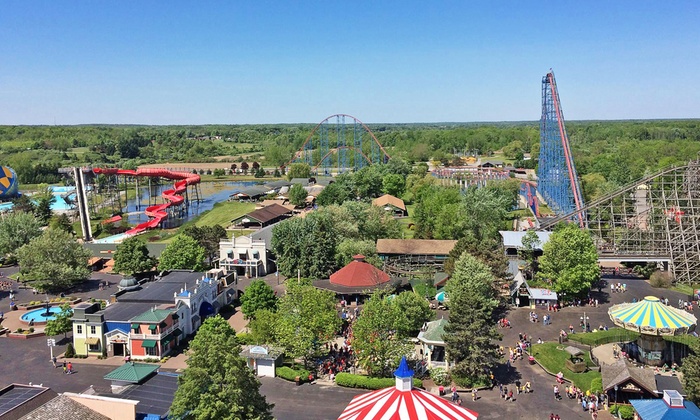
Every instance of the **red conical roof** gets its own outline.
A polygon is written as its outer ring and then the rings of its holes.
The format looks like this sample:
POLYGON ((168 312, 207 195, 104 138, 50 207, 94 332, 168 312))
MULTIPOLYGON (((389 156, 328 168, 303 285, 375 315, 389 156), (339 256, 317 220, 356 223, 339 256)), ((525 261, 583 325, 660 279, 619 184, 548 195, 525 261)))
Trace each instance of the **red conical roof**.
POLYGON ((370 264, 356 259, 330 276, 330 283, 350 287, 371 287, 388 282, 390 279, 389 275, 370 264))

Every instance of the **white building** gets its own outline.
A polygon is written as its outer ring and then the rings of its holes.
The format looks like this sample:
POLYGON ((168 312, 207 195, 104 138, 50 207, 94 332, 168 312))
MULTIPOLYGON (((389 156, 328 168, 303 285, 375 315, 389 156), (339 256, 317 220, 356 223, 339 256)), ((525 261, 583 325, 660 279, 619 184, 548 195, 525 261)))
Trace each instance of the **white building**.
POLYGON ((265 240, 261 239, 255 239, 254 235, 234 237, 230 240, 220 242, 220 251, 219 268, 224 270, 225 275, 232 273, 237 277, 242 275, 250 277, 257 277, 264 276, 269 273, 269 264, 267 256, 267 244, 265 240))

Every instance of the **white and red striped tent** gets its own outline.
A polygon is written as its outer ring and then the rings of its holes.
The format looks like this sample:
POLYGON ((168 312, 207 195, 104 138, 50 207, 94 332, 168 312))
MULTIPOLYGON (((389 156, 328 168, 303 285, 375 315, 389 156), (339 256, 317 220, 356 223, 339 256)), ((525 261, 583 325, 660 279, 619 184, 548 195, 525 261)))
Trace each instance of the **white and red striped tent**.
POLYGON ((478 413, 451 403, 445 399, 419 389, 412 389, 412 380, 413 372, 408 369, 405 359, 402 359, 401 363, 395 374, 397 381, 397 386, 378 390, 356 396, 350 403, 337 420, 474 420, 478 418, 478 413))

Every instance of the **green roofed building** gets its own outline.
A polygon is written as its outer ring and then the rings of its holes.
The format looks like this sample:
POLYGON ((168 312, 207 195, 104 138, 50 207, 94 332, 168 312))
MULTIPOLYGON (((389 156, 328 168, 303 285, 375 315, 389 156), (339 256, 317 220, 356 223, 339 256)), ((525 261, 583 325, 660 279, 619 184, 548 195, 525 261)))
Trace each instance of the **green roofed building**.
POLYGON ((424 325, 417 337, 422 346, 420 357, 426 362, 429 369, 438 367, 442 368, 449 369, 449 363, 446 359, 445 347, 446 347, 443 337, 444 333, 444 329, 449 320, 443 319, 438 320, 429 322, 424 325))
POLYGON ((111 385, 113 393, 119 393, 124 387, 135 384, 140 384, 153 375, 158 370, 160 366, 156 364, 151 364, 130 362, 122 365, 104 376, 105 380, 111 381, 111 385))

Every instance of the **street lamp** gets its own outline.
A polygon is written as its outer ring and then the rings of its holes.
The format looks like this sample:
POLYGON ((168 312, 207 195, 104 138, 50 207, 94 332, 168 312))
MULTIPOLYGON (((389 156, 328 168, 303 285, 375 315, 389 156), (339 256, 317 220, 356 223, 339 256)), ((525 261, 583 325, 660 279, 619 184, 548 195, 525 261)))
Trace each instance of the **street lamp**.
MULTIPOLYGON (((617 406, 618 397, 617 396, 618 389, 618 385, 616 385, 614 386, 615 394, 615 405, 617 406)), ((619 419, 619 410, 616 414, 618 417, 619 419)))
POLYGON ((587 324, 589 319, 588 315, 587 317, 585 311, 582 317, 580 317, 582 327, 584 332, 587 332, 587 324))

